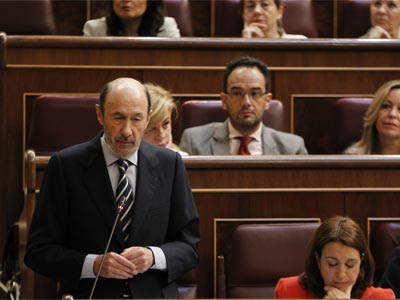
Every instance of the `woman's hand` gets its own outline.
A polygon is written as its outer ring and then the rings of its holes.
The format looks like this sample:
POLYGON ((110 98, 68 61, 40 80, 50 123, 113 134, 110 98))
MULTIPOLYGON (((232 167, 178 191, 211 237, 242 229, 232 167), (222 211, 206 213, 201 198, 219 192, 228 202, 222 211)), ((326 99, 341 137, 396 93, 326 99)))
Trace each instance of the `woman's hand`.
POLYGON ((245 38, 263 38, 265 37, 265 33, 267 30, 267 25, 263 23, 253 22, 255 23, 245 24, 244 23, 244 27, 242 31, 242 37, 245 38))
POLYGON ((389 39, 393 38, 391 36, 386 30, 379 26, 374 26, 368 31, 367 36, 368 38, 375 39, 385 39, 385 38, 389 39))
POLYGON ((326 292, 326 294, 324 297, 324 299, 349 299, 351 298, 351 294, 352 286, 349 286, 346 291, 343 291, 335 287, 329 286, 325 286, 324 288, 326 292))

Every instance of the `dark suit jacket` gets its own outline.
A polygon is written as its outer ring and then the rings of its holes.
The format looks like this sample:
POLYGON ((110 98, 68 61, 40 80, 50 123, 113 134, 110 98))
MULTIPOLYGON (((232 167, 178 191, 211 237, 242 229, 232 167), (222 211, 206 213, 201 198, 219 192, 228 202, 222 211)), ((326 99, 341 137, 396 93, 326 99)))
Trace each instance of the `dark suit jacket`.
POLYGON ((396 247, 389 261, 386 269, 382 277, 380 284, 381 287, 387 288, 391 288, 394 292, 396 296, 397 300, 398 299, 400 298, 400 247, 396 247))
MULTIPOLYGON (((30 230, 25 261, 28 266, 38 273, 61 282, 61 293, 69 293, 78 298, 88 298, 94 279, 79 279, 85 257, 88 253, 99 254, 103 253, 116 216, 116 205, 101 146, 100 135, 91 141, 65 149, 52 156, 44 178, 30 230)), ((127 280, 107 279, 100 277, 94 294, 95 298, 120 298, 125 286, 129 286, 134 298, 174 298, 178 296, 174 281, 183 274, 196 266, 198 261, 199 223, 197 212, 185 168, 180 155, 173 151, 142 142, 138 154, 138 166, 136 191, 130 236, 127 247, 124 245, 121 228, 118 224, 110 245, 109 251, 121 253, 124 248, 131 246, 160 246, 166 257, 168 271, 151 270, 127 280)))

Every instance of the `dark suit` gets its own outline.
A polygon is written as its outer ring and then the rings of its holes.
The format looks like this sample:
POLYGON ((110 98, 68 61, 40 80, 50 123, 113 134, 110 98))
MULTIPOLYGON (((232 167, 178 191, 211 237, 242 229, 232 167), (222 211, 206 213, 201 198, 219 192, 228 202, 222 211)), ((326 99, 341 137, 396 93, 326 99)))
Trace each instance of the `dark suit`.
MULTIPOLYGON (((78 298, 88 298, 94 279, 80 279, 84 259, 88 253, 103 254, 116 214, 116 206, 110 181, 101 146, 100 135, 91 141, 65 149, 52 156, 44 179, 31 226, 25 259, 25 263, 35 271, 61 282, 61 293, 69 293, 78 298)), ((128 286, 134 298, 174 298, 178 296, 174 281, 183 274, 197 265, 198 260, 197 245, 199 241, 199 221, 189 182, 182 159, 178 153, 142 142, 138 152, 137 184, 130 237, 125 247, 122 237, 122 231, 119 225, 111 242, 109 251, 121 253, 124 248, 131 246, 158 246, 163 250, 167 263, 167 271, 149 270, 128 280, 107 279, 100 277, 94 294, 95 298, 120 298, 124 287, 128 286)))
POLYGON ((396 247, 394 251, 391 256, 386 269, 382 277, 380 284, 381 287, 387 288, 391 288, 394 292, 396 296, 397 300, 398 299, 400 298, 400 247, 396 247))

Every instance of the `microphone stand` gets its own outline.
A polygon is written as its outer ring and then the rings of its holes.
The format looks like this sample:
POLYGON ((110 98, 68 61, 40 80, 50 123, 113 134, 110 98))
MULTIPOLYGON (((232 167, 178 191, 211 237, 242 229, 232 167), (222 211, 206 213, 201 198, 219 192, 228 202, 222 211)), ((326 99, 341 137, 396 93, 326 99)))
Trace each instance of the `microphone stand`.
POLYGON ((102 257, 99 269, 96 276, 95 281, 92 288, 89 298, 89 300, 91 300, 100 274, 102 269, 105 257, 107 252, 116 227, 116 225, 119 219, 120 214, 125 206, 127 201, 127 197, 123 196, 120 201, 119 205, 117 207, 117 214, 111 231, 105 250, 102 257))

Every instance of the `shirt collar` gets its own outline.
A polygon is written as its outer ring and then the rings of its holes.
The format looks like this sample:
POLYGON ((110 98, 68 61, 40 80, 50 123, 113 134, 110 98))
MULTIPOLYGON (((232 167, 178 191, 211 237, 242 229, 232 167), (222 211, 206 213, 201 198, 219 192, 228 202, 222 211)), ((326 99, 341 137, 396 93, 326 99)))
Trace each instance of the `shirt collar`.
MULTIPOLYGON (((106 143, 104 133, 101 137, 101 145, 103 153, 107 167, 113 164, 118 160, 121 158, 116 155, 115 155, 108 144, 106 143)), ((126 160, 130 161, 133 165, 137 166, 138 156, 138 150, 136 150, 131 156, 126 159, 126 160)))
MULTIPOLYGON (((242 134, 234 128, 229 118, 228 120, 228 125, 229 135, 229 139, 233 139, 236 138, 241 137, 244 135, 242 134)), ((256 131, 249 135, 251 137, 256 141, 261 141, 262 129, 262 122, 260 122, 259 126, 256 131)))

